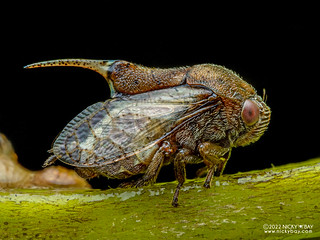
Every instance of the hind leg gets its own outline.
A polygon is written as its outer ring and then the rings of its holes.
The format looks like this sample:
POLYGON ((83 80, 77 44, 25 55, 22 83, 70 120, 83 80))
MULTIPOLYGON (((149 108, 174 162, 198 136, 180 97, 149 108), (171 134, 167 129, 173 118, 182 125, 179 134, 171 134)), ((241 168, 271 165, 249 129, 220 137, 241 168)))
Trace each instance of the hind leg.
POLYGON ((120 184, 119 187, 125 187, 123 188, 132 187, 139 187, 146 186, 155 182, 162 166, 164 161, 165 157, 173 153, 173 148, 172 150, 171 145, 169 142, 165 141, 162 145, 156 152, 152 158, 152 159, 149 165, 146 170, 145 174, 141 178, 134 182, 128 182, 120 184))
POLYGON ((42 167, 44 168, 49 166, 55 163, 58 159, 55 155, 52 155, 47 159, 46 160, 43 164, 42 167))
POLYGON ((135 184, 136 187, 139 187, 146 186, 155 182, 157 178, 164 161, 165 157, 168 156, 174 152, 169 142, 165 141, 155 154, 153 157, 151 162, 142 178, 138 180, 135 184))

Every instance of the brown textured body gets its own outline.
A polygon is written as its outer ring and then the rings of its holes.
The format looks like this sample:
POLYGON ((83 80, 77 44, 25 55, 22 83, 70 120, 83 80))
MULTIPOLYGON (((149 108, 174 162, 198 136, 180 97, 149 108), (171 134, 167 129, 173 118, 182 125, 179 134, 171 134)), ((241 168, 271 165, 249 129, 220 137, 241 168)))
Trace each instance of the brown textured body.
POLYGON ((68 124, 56 140, 51 151, 54 155, 45 162, 45 166, 51 164, 57 159, 76 167, 78 172, 84 177, 89 178, 102 175, 112 178, 124 179, 137 174, 145 174, 138 181, 121 185, 139 187, 155 182, 161 167, 165 164, 173 162, 178 185, 171 205, 177 206, 179 191, 185 180, 185 165, 203 162, 207 165, 208 171, 204 186, 209 188, 213 176, 218 176, 222 173, 233 147, 244 146, 258 140, 267 128, 271 113, 270 109, 251 85, 247 83, 232 71, 218 65, 208 64, 195 65, 190 67, 165 69, 148 68, 124 61, 107 61, 93 60, 67 59, 65 60, 56 60, 30 65, 26 68, 53 66, 75 66, 89 68, 96 71, 105 77, 109 84, 112 94, 112 99, 94 104, 83 111, 68 124))
POLYGON ((110 67, 108 76, 112 82, 116 91, 123 93, 130 94, 134 94, 166 88, 175 86, 180 85, 184 82, 186 73, 189 68, 177 68, 167 69, 151 68, 145 67, 128 62, 124 61, 117 61, 110 67))

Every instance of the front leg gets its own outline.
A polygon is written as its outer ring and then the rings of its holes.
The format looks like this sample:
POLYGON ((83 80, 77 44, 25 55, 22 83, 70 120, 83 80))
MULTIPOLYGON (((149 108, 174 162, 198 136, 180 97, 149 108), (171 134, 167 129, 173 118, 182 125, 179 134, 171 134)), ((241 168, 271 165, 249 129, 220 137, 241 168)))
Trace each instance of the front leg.
POLYGON ((206 188, 210 188, 213 176, 219 176, 222 174, 226 164, 231 154, 231 148, 225 148, 218 145, 207 142, 200 144, 199 149, 200 154, 203 158, 206 165, 207 165, 208 171, 204 184, 205 189, 206 188))

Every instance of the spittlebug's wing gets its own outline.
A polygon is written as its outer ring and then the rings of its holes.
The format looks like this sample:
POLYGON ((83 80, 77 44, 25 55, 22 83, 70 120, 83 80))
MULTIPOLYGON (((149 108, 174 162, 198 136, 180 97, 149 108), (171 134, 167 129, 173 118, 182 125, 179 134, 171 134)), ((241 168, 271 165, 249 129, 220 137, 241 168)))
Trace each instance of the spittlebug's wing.
POLYGON ((217 106, 219 100, 213 92, 207 88, 185 85, 134 95, 120 97, 102 102, 97 103, 87 108, 72 120, 65 128, 55 142, 52 149, 55 156, 62 161, 68 164, 80 167, 96 167, 122 160, 133 156, 151 148, 178 130, 188 121, 202 113, 217 106))

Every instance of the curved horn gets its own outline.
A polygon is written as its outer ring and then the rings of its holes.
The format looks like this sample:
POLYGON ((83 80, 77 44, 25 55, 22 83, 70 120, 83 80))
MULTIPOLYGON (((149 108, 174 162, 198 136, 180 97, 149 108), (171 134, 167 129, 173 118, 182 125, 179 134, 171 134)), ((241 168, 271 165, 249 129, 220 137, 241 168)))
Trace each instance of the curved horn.
POLYGON ((27 65, 23 68, 29 69, 33 68, 48 67, 53 67, 58 66, 65 67, 63 66, 72 67, 79 67, 89 69, 95 71, 104 77, 107 81, 109 85, 111 90, 111 92, 112 96, 115 91, 114 90, 113 83, 109 80, 107 74, 110 67, 115 61, 116 60, 101 60, 81 59, 56 59, 58 60, 53 60, 40 62, 27 65))

